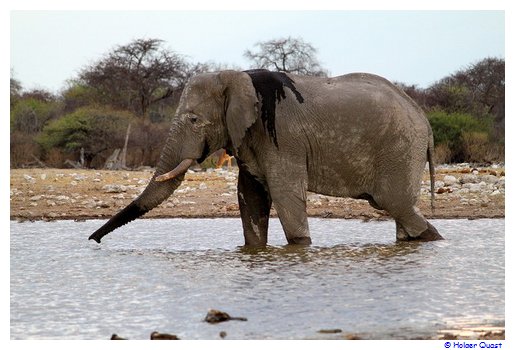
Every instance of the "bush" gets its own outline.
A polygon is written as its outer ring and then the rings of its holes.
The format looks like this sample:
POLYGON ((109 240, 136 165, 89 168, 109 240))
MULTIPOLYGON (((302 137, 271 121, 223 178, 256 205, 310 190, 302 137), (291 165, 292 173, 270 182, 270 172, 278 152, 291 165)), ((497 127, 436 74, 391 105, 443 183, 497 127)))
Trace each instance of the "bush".
POLYGON ((42 133, 37 139, 38 143, 47 151, 53 148, 58 148, 64 151, 77 153, 84 147, 85 161, 89 165, 94 157, 104 151, 123 147, 126 130, 128 125, 134 119, 131 113, 123 111, 118 111, 106 108, 93 108, 81 108, 54 121, 49 124, 44 128, 42 133))
POLYGON ((504 161, 504 147, 500 144, 495 144, 489 140, 489 135, 484 132, 466 132, 461 135, 465 159, 469 162, 475 162, 480 163, 498 161, 504 161))
POLYGON ((10 136, 10 166, 14 168, 19 167, 26 166, 33 163, 40 155, 40 148, 38 144, 33 140, 33 135, 17 131, 13 131, 10 136))
POLYGON ((447 164, 451 162, 452 154, 452 153, 447 142, 446 143, 442 143, 435 145, 434 152, 434 162, 437 164, 447 164))
POLYGON ((63 105, 64 113, 70 113, 74 111, 79 108, 89 106, 95 105, 99 98, 93 88, 83 85, 75 81, 71 81, 66 89, 62 93, 63 105))
POLYGON ((460 113, 448 113, 441 111, 433 111, 428 114, 428 118, 433 130, 435 145, 435 150, 438 150, 437 160, 448 162, 486 162, 499 161, 504 156, 501 147, 490 139, 493 132, 492 119, 488 117, 478 119, 468 114, 460 113))
POLYGON ((44 101, 34 98, 28 98, 20 99, 11 110, 10 119, 10 124, 11 132, 16 132, 16 131, 28 134, 34 134, 42 130, 45 125, 52 119, 56 118, 61 108, 59 102, 49 101, 44 101))
POLYGON ((10 130, 11 134, 10 141, 10 161, 11 167, 16 167, 38 165, 38 160, 41 155, 41 148, 34 139, 37 134, 42 130, 44 126, 57 117, 61 111, 61 104, 57 101, 48 93, 37 91, 33 91, 22 96, 18 94, 12 102, 10 114, 10 130))

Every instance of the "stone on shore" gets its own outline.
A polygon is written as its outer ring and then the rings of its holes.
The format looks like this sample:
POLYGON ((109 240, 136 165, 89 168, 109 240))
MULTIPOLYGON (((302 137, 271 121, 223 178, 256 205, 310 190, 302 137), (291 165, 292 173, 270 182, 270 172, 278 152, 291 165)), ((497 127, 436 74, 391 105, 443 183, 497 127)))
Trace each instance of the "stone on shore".
POLYGON ((113 184, 109 184, 102 187, 102 189, 107 193, 118 193, 125 192, 127 191, 127 187, 123 185, 113 184))
POLYGON ((445 175, 443 179, 444 186, 452 186, 457 183, 457 178, 451 175, 445 175))

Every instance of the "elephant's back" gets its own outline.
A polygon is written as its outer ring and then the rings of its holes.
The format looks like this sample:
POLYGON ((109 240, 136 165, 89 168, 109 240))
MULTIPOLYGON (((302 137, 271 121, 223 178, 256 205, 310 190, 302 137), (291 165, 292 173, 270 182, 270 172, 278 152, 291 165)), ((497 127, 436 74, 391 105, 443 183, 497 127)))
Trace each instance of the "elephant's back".
MULTIPOLYGON (((315 130, 314 135, 334 134, 326 129, 327 125, 337 135, 345 136, 350 129, 356 137, 366 138, 381 135, 387 138, 402 134, 402 138, 418 139, 422 143, 427 145, 427 136, 431 134, 430 127, 424 112, 411 98, 395 85, 386 79, 377 75, 366 73, 352 73, 332 78, 313 77, 289 75, 296 87, 303 97, 303 103, 296 105, 300 112, 315 130)), ((285 114, 292 105, 283 105, 285 114)), ((293 95, 289 100, 294 101, 293 95)))
POLYGON ((352 92, 366 96, 370 97, 374 97, 379 100, 382 97, 387 104, 396 102, 409 107, 412 113, 421 116, 425 119, 425 116, 423 111, 418 104, 401 89, 386 78, 374 74, 368 73, 357 72, 355 73, 351 73, 329 79, 341 89, 343 94, 352 95, 352 92))
POLYGON ((368 86, 372 88, 387 88, 392 89, 398 92, 402 91, 394 84, 387 79, 378 75, 370 73, 358 72, 354 72, 343 75, 330 78, 327 78, 330 83, 340 84, 343 86, 352 86, 361 85, 368 86))
POLYGON ((361 121, 365 123, 371 122, 398 123, 400 128, 411 125, 420 130, 427 130, 428 122, 424 112, 406 93, 388 80, 380 76, 368 73, 352 73, 332 78, 326 78, 323 84, 313 84, 320 89, 312 89, 315 104, 338 106, 346 111, 340 117, 349 117, 355 122, 361 121))

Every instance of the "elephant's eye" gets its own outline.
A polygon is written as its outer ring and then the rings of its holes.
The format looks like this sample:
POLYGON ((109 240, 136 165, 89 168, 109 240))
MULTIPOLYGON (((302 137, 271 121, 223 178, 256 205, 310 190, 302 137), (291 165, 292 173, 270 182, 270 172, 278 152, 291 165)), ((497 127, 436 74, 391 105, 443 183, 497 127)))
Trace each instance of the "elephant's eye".
POLYGON ((193 124, 197 123, 198 119, 198 116, 197 116, 193 114, 189 114, 188 117, 188 118, 192 124, 193 124))

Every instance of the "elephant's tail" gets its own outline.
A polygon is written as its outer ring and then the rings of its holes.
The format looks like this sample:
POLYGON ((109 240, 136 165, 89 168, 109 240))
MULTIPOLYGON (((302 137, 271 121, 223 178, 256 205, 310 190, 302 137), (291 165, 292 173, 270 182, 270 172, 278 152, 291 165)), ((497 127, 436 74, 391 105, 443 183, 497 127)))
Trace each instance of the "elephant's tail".
POLYGON ((430 134, 427 152, 427 158, 429 165, 430 180, 431 202, 431 211, 434 216, 435 210, 435 169, 433 161, 433 158, 434 144, 432 132, 430 132, 430 134))

